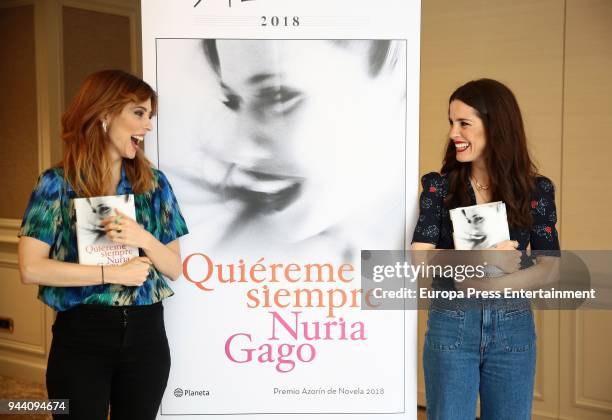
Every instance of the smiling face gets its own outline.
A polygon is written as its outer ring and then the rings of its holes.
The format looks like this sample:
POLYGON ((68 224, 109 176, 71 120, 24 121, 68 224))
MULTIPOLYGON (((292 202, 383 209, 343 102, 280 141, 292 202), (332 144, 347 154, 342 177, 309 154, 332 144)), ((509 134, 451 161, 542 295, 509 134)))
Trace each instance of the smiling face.
POLYGON ((449 121, 450 125, 449 134, 450 141, 454 143, 456 152, 456 159, 460 162, 477 162, 484 159, 484 152, 487 144, 484 124, 475 109, 461 101, 457 100, 452 100, 449 106, 449 121))
MULTIPOLYGON (((234 138, 238 147, 228 147, 227 143, 218 143, 215 151, 224 159, 237 164, 240 170, 260 172, 267 175, 300 178, 311 174, 312 168, 317 159, 325 159, 324 150, 333 151, 335 145, 329 142, 337 126, 347 128, 346 119, 351 117, 351 112, 341 113, 340 107, 358 113, 363 105, 351 102, 350 98, 355 96, 354 88, 368 83, 366 56, 350 52, 325 41, 296 42, 278 41, 269 42, 217 41, 220 69, 221 102, 233 116, 235 124, 234 138), (313 71, 312 63, 318 63, 319 70, 313 71)), ((342 142, 345 138, 336 138, 333 142, 342 142)), ((264 189, 275 190, 271 185, 264 189)))
POLYGON ((108 136, 110 140, 108 147, 108 151, 111 161, 116 161, 123 158, 134 159, 147 132, 151 130, 151 119, 152 115, 151 100, 149 99, 141 103, 128 103, 117 116, 107 118, 108 124, 108 136))
POLYGON ((380 155, 389 149, 397 153, 395 146, 380 147, 379 141, 393 142, 397 134, 390 132, 396 127, 403 130, 402 120, 395 110, 401 110, 398 89, 391 88, 389 73, 374 76, 368 73, 368 43, 359 41, 350 46, 341 46, 329 41, 243 41, 223 40, 215 42, 219 65, 217 72, 220 116, 224 123, 216 138, 205 143, 207 161, 203 167, 207 181, 220 189, 227 200, 240 203, 244 206, 243 213, 257 216, 262 224, 272 226, 283 235, 290 232, 293 239, 301 239, 323 231, 346 216, 359 202, 354 199, 369 187, 370 179, 384 179, 394 158, 380 155), (398 96, 397 103, 391 101, 394 96, 398 96))

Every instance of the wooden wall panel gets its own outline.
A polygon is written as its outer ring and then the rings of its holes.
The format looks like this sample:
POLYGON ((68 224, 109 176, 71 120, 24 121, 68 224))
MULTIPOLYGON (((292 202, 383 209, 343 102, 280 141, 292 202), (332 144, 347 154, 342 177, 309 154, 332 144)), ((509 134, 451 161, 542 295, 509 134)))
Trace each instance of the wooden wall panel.
MULTIPOLYGON (((608 138, 612 130, 612 80, 610 76, 612 67, 612 2, 608 0, 567 0, 566 47, 563 158, 563 202, 564 248, 612 250, 612 195, 612 174, 609 167, 612 154, 612 143, 608 138)), ((608 311, 595 311, 573 312, 565 311, 561 317, 561 411, 566 419, 599 420, 612 418, 612 365, 609 361, 609 350, 612 343, 612 313, 608 311)))
POLYGON ((4 105, 0 107, 0 150, 2 154, 0 161, 0 218, 13 219, 22 219, 29 196, 38 172, 38 151, 37 100, 34 21, 34 7, 30 5, 16 7, 0 8, 0 62, 2 66, 0 73, 0 94, 4 105))
POLYGON ((87 75, 95 71, 112 68, 125 70, 129 72, 131 68, 130 17, 70 7, 63 7, 63 39, 64 99, 65 105, 69 103, 87 75))
POLYGON ((0 277, 2 281, 0 288, 0 316, 11 318, 14 322, 14 332, 0 331, 0 348, 12 348, 37 354, 45 355, 44 307, 37 299, 38 288, 34 286, 25 287, 21 284, 17 262, 9 263, 0 260, 0 277))
POLYGON ((612 174, 610 170, 612 119, 612 3, 608 0, 567 0, 567 30, 566 51, 563 166, 563 206, 565 247, 569 249, 612 249, 612 194, 612 174))

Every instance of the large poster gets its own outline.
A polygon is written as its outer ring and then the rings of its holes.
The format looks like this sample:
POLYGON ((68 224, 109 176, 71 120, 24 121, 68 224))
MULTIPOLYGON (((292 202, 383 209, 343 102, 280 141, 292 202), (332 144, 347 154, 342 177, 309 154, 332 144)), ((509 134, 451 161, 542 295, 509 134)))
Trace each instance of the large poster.
POLYGON ((146 142, 147 155, 169 176, 191 233, 181 241, 184 275, 172 286, 176 295, 165 302, 166 322, 172 355, 171 374, 160 412, 162 419, 187 415, 205 418, 269 418, 275 414, 284 417, 416 418, 416 313, 397 311, 363 311, 359 268, 362 249, 402 249, 406 244, 407 223, 414 210, 406 197, 416 197, 418 130, 419 4, 415 1, 334 1, 292 0, 176 1, 146 0, 142 4, 145 78, 156 87, 160 100, 155 130, 146 142))

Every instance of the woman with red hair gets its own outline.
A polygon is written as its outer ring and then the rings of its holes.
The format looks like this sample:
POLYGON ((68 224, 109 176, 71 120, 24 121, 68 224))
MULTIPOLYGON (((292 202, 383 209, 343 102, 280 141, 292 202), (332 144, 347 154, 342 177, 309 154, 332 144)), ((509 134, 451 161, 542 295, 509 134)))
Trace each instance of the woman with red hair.
POLYGON ((167 382, 170 365, 170 354, 164 326, 162 300, 173 294, 165 278, 175 280, 182 272, 178 237, 187 234, 187 228, 168 180, 161 171, 154 169, 141 148, 146 133, 151 130, 151 119, 156 110, 157 98, 152 88, 139 78, 119 70, 106 70, 89 75, 62 118, 64 149, 64 160, 41 174, 25 213, 19 235, 19 265, 23 284, 39 284, 39 298, 59 313, 53 327, 53 339, 47 367, 47 386, 49 399, 70 399, 70 415, 61 415, 62 419, 106 419, 110 408, 111 419, 155 419, 167 382), (74 198, 115 195, 134 194, 136 221, 123 214, 106 218, 103 222, 107 237, 116 243, 139 248, 140 256, 118 266, 78 265, 74 198))

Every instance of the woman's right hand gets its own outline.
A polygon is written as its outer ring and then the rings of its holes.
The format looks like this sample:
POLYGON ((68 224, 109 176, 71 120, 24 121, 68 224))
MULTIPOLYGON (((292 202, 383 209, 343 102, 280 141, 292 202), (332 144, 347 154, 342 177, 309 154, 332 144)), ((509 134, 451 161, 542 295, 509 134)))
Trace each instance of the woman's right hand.
POLYGON ((488 249, 494 252, 489 262, 489 265, 493 265, 499 268, 508 274, 518 271, 520 267, 521 258, 522 252, 517 250, 519 243, 513 240, 505 240, 488 249))
POLYGON ((515 250, 517 249, 519 245, 518 241, 510 240, 507 240, 500 242, 495 245, 489 249, 496 250, 515 250))
POLYGON ((105 267, 106 283, 120 284, 126 286, 141 286, 147 279, 152 262, 148 257, 136 257, 119 266, 109 266, 105 267))

